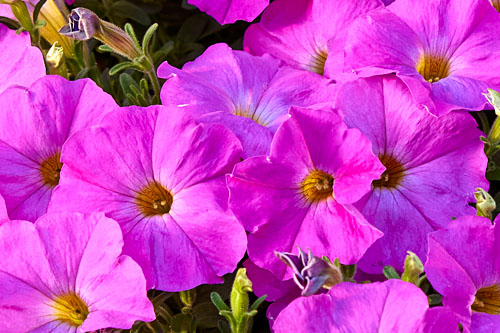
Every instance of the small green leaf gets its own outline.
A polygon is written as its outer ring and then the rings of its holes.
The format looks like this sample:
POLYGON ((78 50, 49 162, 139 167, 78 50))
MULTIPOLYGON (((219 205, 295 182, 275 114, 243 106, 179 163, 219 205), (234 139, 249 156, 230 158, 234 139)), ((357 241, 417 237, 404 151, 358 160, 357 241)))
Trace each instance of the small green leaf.
POLYGON ((125 18, 130 19, 142 25, 146 26, 151 24, 151 20, 147 13, 143 9, 128 1, 122 0, 112 3, 112 8, 113 14, 125 18))
POLYGON ((144 36, 142 42, 142 49, 145 54, 149 54, 150 47, 150 43, 154 34, 158 28, 158 24, 156 23, 155 23, 149 27, 144 36))
POLYGON ((171 321, 171 327, 172 331, 180 333, 190 333, 195 331, 195 323, 194 318, 190 315, 181 313, 174 316, 171 321))
POLYGON ((138 40, 134 30, 131 24, 130 23, 126 23, 124 27, 125 32, 131 37, 135 44, 138 49, 142 48, 141 47, 138 40))
POLYGON ((0 23, 4 24, 5 25, 10 29, 15 30, 19 30, 17 29, 21 28, 20 24, 16 21, 7 17, 0 16, 0 23))
POLYGON ((121 62, 112 67, 109 72, 109 75, 112 76, 118 73, 123 70, 130 68, 134 68, 137 69, 136 65, 130 62, 121 62))
POLYGON ((267 295, 262 295, 264 296, 259 297, 251 306, 249 310, 252 311, 257 310, 262 303, 264 302, 267 297, 267 295))
POLYGON ((103 44, 98 47, 98 51, 103 52, 114 52, 114 50, 110 47, 106 45, 103 44))
POLYGON ((220 311, 230 311, 230 309, 227 305, 222 299, 220 295, 216 292, 213 292, 210 294, 210 298, 212 302, 217 308, 220 311))
POLYGON ((384 276, 388 279, 400 279, 400 277, 399 275, 393 267, 389 265, 388 265, 383 268, 383 272, 384 276))

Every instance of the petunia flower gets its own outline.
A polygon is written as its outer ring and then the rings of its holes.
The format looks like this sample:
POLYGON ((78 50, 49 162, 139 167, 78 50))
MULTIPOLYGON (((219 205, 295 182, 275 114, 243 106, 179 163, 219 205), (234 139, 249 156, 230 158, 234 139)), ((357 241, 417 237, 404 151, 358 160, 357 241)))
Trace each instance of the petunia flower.
POLYGON ((188 0, 188 3, 197 7, 202 11, 213 17, 222 25, 236 22, 237 20, 252 21, 268 6, 270 0, 219 0, 215 1, 211 0, 188 0))
POLYGON ((498 26, 499 15, 487 0, 397 0, 389 6, 362 16, 352 23, 349 29, 345 51, 345 71, 355 71, 358 75, 364 77, 395 72, 409 88, 416 101, 433 114, 440 115, 459 109, 482 110, 487 104, 482 93, 487 93, 487 88, 500 89, 500 80, 495 69, 500 68, 500 30, 498 26))
POLYGON ((465 112, 457 112, 437 118, 420 108, 403 82, 394 75, 359 80, 345 84, 338 94, 335 107, 344 114, 344 120, 349 127, 357 128, 371 140, 374 152, 387 169, 379 179, 373 182, 371 191, 367 194, 355 205, 372 224, 383 232, 384 236, 376 242, 367 252, 358 266, 364 271, 373 274, 381 274, 384 265, 391 265, 399 271, 403 271, 403 264, 408 249, 423 259, 427 246, 427 234, 449 224, 452 217, 474 214, 474 209, 467 204, 474 201, 473 193, 477 187, 488 188, 489 184, 484 177, 487 164, 487 158, 484 153, 484 145, 480 140, 481 132, 472 116, 465 112))
POLYGON ((230 191, 229 206, 246 229, 250 231, 248 249, 249 258, 258 266, 268 270, 280 278, 289 278, 292 274, 275 256, 274 252, 291 252, 298 246, 339 260, 346 264, 355 263, 372 243, 381 236, 380 232, 371 226, 352 205, 370 190, 372 180, 379 178, 384 168, 372 152, 370 141, 355 129, 348 129, 337 114, 325 106, 318 108, 290 108, 290 119, 286 120, 278 130, 272 142, 270 155, 249 158, 235 166, 233 173, 227 178, 230 191))
POLYGON ((29 86, 38 79, 46 75, 45 65, 42 54, 38 48, 31 46, 31 42, 28 32, 17 34, 14 30, 10 30, 7 26, 0 24, 0 48, 3 52, 0 52, 0 79, 0 93, 9 87, 14 85, 29 86))
POLYGON ((87 79, 70 82, 58 76, 44 76, 28 88, 20 87, 12 87, 0 94, 0 126, 0 194, 4 197, 10 218, 34 221, 45 213, 54 188, 59 184, 61 166, 60 154, 66 140, 77 130, 95 124, 101 116, 117 107, 113 99, 92 81, 87 79))
POLYGON ((123 243, 122 235, 118 224, 102 214, 55 213, 45 215, 33 223, 19 220, 7 222, 0 227, 0 321, 0 326, 3 332, 86 332, 108 327, 123 328, 131 328, 135 320, 152 321, 155 317, 153 307, 146 294, 146 282, 139 266, 130 257, 121 255, 123 243))
POLYGON ((447 228, 429 234, 429 250, 425 270, 430 283, 443 297, 443 304, 451 309, 458 317, 466 332, 491 332, 496 331, 500 324, 500 262, 499 258, 500 236, 499 218, 496 219, 494 225, 486 218, 475 216, 465 216, 457 219, 449 224, 447 228))
POLYGON ((343 79, 343 64, 345 36, 350 23, 360 15, 382 6, 381 2, 377 0, 275 0, 264 12, 260 22, 249 27, 245 33, 244 40, 244 49, 255 55, 262 55, 267 53, 281 60, 288 65, 337 79, 343 79))
POLYGON ((64 164, 59 186, 54 192, 49 211, 65 210, 85 212, 102 211, 119 223, 124 235, 124 252, 140 264, 147 279, 147 287, 170 291, 187 290, 204 283, 219 283, 223 281, 221 276, 234 270, 246 250, 246 234, 227 207, 228 194, 224 174, 229 173, 240 158, 241 146, 236 137, 222 125, 212 124, 198 124, 181 108, 157 106, 147 108, 131 107, 119 109, 105 116, 99 125, 75 133, 62 149, 61 160, 64 164))
POLYGON ((0 194, 0 225, 8 221, 9 219, 7 211, 3 197, 0 194))
POLYGON ((394 279, 383 283, 355 284, 347 282, 339 284, 330 289, 327 294, 298 298, 281 311, 272 328, 276 333, 287 332, 329 332, 334 333, 339 332, 415 332, 419 326, 428 308, 427 296, 413 284, 394 279))
POLYGON ((334 81, 322 78, 313 74, 288 68, 279 68, 279 62, 269 56, 257 57, 241 51, 234 51, 225 44, 217 44, 208 48, 205 53, 192 62, 187 64, 180 70, 165 62, 158 69, 159 76, 168 79, 162 88, 161 98, 164 105, 178 105, 194 114, 200 122, 220 123, 232 130, 243 144, 243 158, 267 154, 274 133, 286 117, 290 106, 307 106, 333 100, 337 89, 334 81))

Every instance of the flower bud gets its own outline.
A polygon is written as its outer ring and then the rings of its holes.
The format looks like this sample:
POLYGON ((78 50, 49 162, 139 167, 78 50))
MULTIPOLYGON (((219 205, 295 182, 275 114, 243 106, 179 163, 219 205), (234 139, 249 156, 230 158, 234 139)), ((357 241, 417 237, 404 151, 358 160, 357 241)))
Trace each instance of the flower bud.
POLYGON ((294 274, 293 279, 302 291, 301 296, 310 296, 316 293, 321 287, 329 289, 343 280, 341 272, 339 268, 324 260, 313 255, 310 249, 307 255, 302 249, 298 248, 299 252, 298 256, 290 253, 280 252, 275 252, 278 258, 293 270, 294 274))
POLYGON ((49 63, 51 67, 55 68, 59 68, 64 61, 65 59, 64 54, 63 47, 59 46, 59 43, 56 41, 49 50, 46 56, 46 60, 48 64, 49 63))
POLYGON ((419 278, 420 274, 424 272, 424 267, 421 261, 416 254, 410 251, 407 251, 408 255, 406 257, 404 265, 404 271, 401 277, 402 280, 413 283, 413 284, 417 285, 419 278))
POLYGON ((42 7, 40 12, 39 19, 45 20, 46 24, 43 28, 40 28, 40 33, 43 38, 53 45, 55 42, 59 42, 63 49, 67 57, 74 57, 74 42, 70 39, 66 37, 59 34, 58 30, 65 25, 65 18, 61 10, 57 5, 54 0, 47 0, 45 4, 42 7))
POLYGON ((491 105, 494 107, 496 115, 499 116, 500 116, 500 93, 492 89, 486 89, 488 90, 488 94, 483 94, 491 105))
POLYGON ((87 40, 91 38, 95 38, 111 48, 115 52, 131 60, 138 58, 142 55, 138 47, 132 39, 126 32, 115 25, 106 21, 101 20, 95 13, 88 9, 80 7, 72 10, 68 18, 69 20, 68 24, 62 27, 59 31, 62 35, 78 40, 87 40))
POLYGON ((477 192, 473 192, 476 200, 476 204, 477 216, 483 216, 492 219, 492 211, 496 210, 496 205, 495 201, 488 192, 481 188, 476 188, 477 192))

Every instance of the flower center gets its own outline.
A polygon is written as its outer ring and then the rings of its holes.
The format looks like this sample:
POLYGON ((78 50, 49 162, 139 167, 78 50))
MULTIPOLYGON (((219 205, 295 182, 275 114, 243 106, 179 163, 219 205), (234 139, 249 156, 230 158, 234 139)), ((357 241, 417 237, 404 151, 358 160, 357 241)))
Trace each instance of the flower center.
POLYGON ((59 182, 61 169, 63 164, 60 161, 60 152, 58 152, 53 155, 42 161, 40 165, 39 170, 41 174, 43 183, 48 186, 52 188, 58 185, 59 182))
POLYGON ((450 64, 448 59, 443 56, 435 56, 424 54, 420 58, 417 64, 417 70, 420 75, 427 81, 431 83, 435 83, 442 79, 447 77, 450 73, 450 64))
POLYGON ((154 181, 147 184, 137 195, 135 199, 135 202, 140 212, 145 216, 150 217, 152 216, 168 214, 171 208, 173 201, 173 197, 169 191, 159 183, 154 181))
POLYGON ((471 307, 472 310, 478 312, 482 312, 496 315, 500 314, 500 287, 498 284, 494 284, 494 285, 487 287, 479 289, 475 295, 475 299, 471 307))
POLYGON ((65 294, 56 298, 52 306, 55 311, 54 315, 56 319, 71 326, 78 327, 83 323, 88 316, 89 312, 88 306, 85 303, 76 293, 70 292, 72 293, 65 294))
POLYGON ((323 75, 324 73, 325 64, 328 56, 328 51, 321 50, 317 50, 319 51, 316 51, 312 58, 311 63, 307 66, 309 70, 318 74, 323 75))
POLYGON ((401 183, 405 175, 405 170, 402 164, 390 155, 384 154, 378 157, 382 163, 386 168, 386 169, 378 180, 373 181, 372 184, 374 188, 397 188, 401 183))
POLYGON ((250 110, 250 108, 237 107, 233 112, 233 114, 237 116, 246 117, 253 120, 254 121, 263 126, 267 126, 266 125, 265 121, 262 120, 260 116, 257 112, 256 110, 250 110))
POLYGON ((333 197, 333 187, 334 179, 331 175, 324 172, 320 170, 313 170, 302 182, 300 186, 302 195, 310 202, 319 202, 325 200, 329 197, 333 197))
POLYGON ((495 9, 499 12, 500 12, 500 0, 490 0, 491 2, 491 3, 495 9))

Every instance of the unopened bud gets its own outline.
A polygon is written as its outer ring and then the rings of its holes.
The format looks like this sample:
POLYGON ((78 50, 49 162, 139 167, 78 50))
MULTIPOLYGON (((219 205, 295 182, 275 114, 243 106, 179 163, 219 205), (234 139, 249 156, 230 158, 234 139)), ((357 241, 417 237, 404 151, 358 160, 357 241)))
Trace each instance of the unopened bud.
POLYGON ((54 68, 58 68, 63 64, 65 59, 63 47, 59 46, 59 43, 56 41, 49 50, 46 56, 46 59, 49 64, 54 68))
POLYGON ((80 7, 72 10, 68 18, 69 20, 68 24, 62 27, 59 31, 62 35, 78 40, 86 40, 94 38, 100 41, 109 47, 115 52, 131 60, 134 60, 142 55, 137 46, 128 34, 117 26, 109 22, 100 19, 95 13, 88 9, 80 7))
POLYGON ((476 200, 476 204, 477 216, 483 216, 492 219, 492 212, 496 209, 496 205, 495 201, 491 195, 483 189, 481 188, 476 188, 477 192, 473 192, 476 200))
POLYGON ((404 271, 401 277, 402 280, 413 283, 413 284, 417 285, 419 278, 420 274, 424 272, 424 267, 421 261, 416 254, 410 251, 407 251, 408 255, 406 257, 404 265, 404 271))
POLYGON ((488 90, 488 94, 483 94, 491 105, 494 107, 496 115, 499 116, 500 116, 500 93, 492 89, 486 89, 488 90))
POLYGON ((230 298, 231 306, 233 313, 234 317, 238 319, 245 313, 247 312, 249 304, 249 297, 247 293, 252 291, 252 283, 247 276, 245 268, 240 268, 237 272, 233 285, 230 298))

